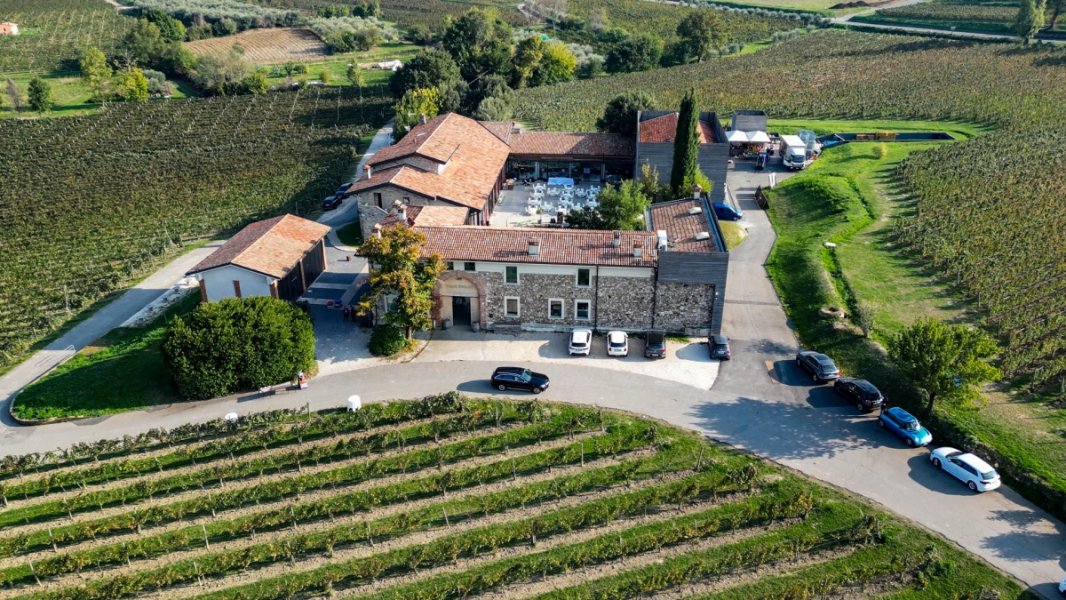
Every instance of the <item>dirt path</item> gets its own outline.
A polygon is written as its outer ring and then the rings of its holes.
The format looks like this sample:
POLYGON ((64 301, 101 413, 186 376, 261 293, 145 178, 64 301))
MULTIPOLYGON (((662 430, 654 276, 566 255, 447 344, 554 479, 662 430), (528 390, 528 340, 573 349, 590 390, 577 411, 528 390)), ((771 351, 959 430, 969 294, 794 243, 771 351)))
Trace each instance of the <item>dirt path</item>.
MULTIPOLYGON (((251 537, 211 543, 210 550, 200 547, 172 552, 162 557, 132 558, 130 565, 103 567, 95 572, 107 577, 117 572, 126 573, 147 568, 153 569, 202 554, 244 547, 330 528, 346 522, 355 524, 417 509, 440 502, 501 491, 516 486, 510 479, 484 485, 453 491, 446 496, 438 495, 407 502, 401 501, 373 509, 368 513, 339 515, 333 519, 298 524, 296 530, 287 528, 261 533, 251 537)), ((579 473, 584 470, 608 466, 652 455, 653 450, 644 449, 567 467, 557 468, 522 478, 519 484, 534 483, 579 473)), ((426 473, 393 476, 389 481, 374 480, 348 487, 325 489, 303 495, 298 499, 299 503, 311 502, 342 493, 350 493, 377 488, 418 478, 426 473)), ((143 536, 131 533, 105 538, 98 541, 89 540, 63 549, 62 553, 107 547, 116 547, 143 536)), ((250 506, 220 514, 224 519, 233 519, 259 513, 268 513, 293 503, 295 499, 289 498, 275 502, 250 506)), ((218 522, 220 518, 207 515, 198 518, 179 521, 149 530, 149 535, 159 535, 171 531, 218 522)), ((2 566, 6 568, 26 563, 30 560, 47 558, 55 555, 49 549, 5 559, 2 566)), ((46 588, 53 589, 84 583, 85 577, 71 573, 46 581, 46 588)), ((476 460, 485 464, 522 456, 531 452, 530 448, 519 448, 504 456, 480 457, 476 460)), ((641 482, 641 486, 688 476, 688 471, 661 478, 650 478, 641 482)), ((0 590, 0 598, 11 597, 11 592, 0 590)), ((472 466, 472 461, 456 467, 461 468, 472 466)))
MULTIPOLYGON (((54 526, 89 522, 151 507, 165 507, 209 494, 247 489, 259 485, 341 469, 366 461, 368 456, 353 456, 353 458, 315 465, 309 464, 300 471, 295 470, 228 482, 222 488, 216 482, 209 487, 146 499, 125 505, 107 507, 101 510, 84 512, 74 515, 73 521, 64 515, 49 522, 7 526, 4 530, 5 536, 43 532, 54 526)), ((449 470, 466 466, 478 466, 507 458, 565 446, 575 441, 565 436, 554 440, 492 455, 480 456, 449 465, 449 470)), ((434 472, 434 467, 426 467, 409 473, 369 479, 337 488, 352 490, 422 477, 434 472)), ((387 450, 373 455, 372 460, 385 459, 437 446, 435 442, 431 442, 387 450)), ((510 428, 502 427, 462 434, 448 441, 455 442, 481 437, 486 433, 501 433, 510 428)), ((143 531, 154 532, 197 521, 201 518, 190 517, 158 527, 143 527, 143 531)), ((218 511, 218 515, 233 515, 250 508, 245 506, 218 511)), ((602 434, 597 431, 575 436, 575 440, 588 439, 602 434)), ((335 494, 334 488, 330 487, 327 493, 335 494)), ((303 495, 319 492, 323 490, 313 490, 303 495)), ((280 499, 276 502, 286 502, 292 499, 280 499)))
POLYGON ((112 5, 114 7, 120 12, 132 10, 137 7, 131 6, 127 6, 120 3, 116 0, 103 0, 108 4, 112 5))

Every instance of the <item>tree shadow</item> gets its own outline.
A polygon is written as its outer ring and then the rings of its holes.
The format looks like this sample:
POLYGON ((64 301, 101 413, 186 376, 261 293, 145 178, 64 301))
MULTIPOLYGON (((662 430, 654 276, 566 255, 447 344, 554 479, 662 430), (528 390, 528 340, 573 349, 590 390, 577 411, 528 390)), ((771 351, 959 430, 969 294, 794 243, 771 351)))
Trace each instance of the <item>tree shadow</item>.
MULTIPOLYGON (((1027 508, 1011 510, 998 510, 990 512, 993 518, 1006 522, 1011 526, 1011 532, 986 538, 982 542, 982 546, 1001 558, 1014 561, 1032 561, 1040 558, 1057 560, 1060 566, 1066 567, 1066 555, 1063 550, 1062 540, 1066 533, 1066 527, 1060 522, 1052 520, 1027 508)), ((1014 495, 1011 491, 1004 490, 1005 494, 1014 495)))

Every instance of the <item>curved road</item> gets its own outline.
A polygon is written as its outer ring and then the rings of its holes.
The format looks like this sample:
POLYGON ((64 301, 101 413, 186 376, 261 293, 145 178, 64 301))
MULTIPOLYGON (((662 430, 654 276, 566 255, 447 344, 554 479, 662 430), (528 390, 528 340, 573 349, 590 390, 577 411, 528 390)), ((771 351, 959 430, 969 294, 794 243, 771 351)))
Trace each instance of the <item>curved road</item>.
MULTIPOLYGON (((722 365, 715 385, 708 391, 671 381, 594 367, 582 359, 550 367, 554 385, 543 395, 546 399, 587 403, 646 414, 704 433, 707 437, 744 448, 822 480, 870 498, 894 512, 939 533, 1015 577, 1043 596, 1056 597, 1054 584, 1063 574, 1063 525, 1007 488, 977 496, 929 464, 926 450, 909 449, 879 429, 871 416, 860 416, 835 397, 829 386, 811 387, 792 362, 797 343, 763 266, 775 237, 766 215, 755 207, 751 197, 755 175, 741 171, 751 166, 741 162, 729 180, 747 216, 750 238, 731 255, 725 329, 733 340, 735 360, 722 365)), ((243 413, 308 404, 312 409, 342 406, 349 394, 357 393, 366 401, 412 398, 453 389, 472 394, 494 394, 485 380, 497 362, 482 361, 416 362, 373 367, 314 379, 310 388, 258 399, 256 394, 174 405, 94 419, 36 427, 0 426, 0 454, 39 452, 106 437, 120 437, 158 427, 171 428, 184 423, 214 419, 230 411, 243 413)), ((12 392, 11 372, 0 380, 0 391, 12 392)), ((6 413, 11 395, 3 393, 0 410, 6 413)))

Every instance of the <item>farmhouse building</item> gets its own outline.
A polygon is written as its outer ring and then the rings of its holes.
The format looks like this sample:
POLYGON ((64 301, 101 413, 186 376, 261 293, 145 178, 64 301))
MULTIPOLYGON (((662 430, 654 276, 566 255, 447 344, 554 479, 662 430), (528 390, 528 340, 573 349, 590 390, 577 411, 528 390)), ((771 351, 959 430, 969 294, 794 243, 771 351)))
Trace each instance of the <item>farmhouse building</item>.
POLYGON ((198 278, 203 301, 213 301, 232 297, 267 296, 295 301, 327 267, 324 240, 330 227, 292 215, 284 215, 249 224, 186 274, 198 278))
MULTIPOLYGON (((662 111, 640 111, 638 115, 636 148, 635 153, 634 178, 640 179, 643 165, 650 165, 657 170, 660 184, 669 184, 673 161, 674 145, 679 113, 662 111)), ((726 171, 729 157, 729 142, 715 112, 701 112, 698 121, 700 146, 697 158, 698 168, 713 184, 710 194, 713 202, 721 202, 725 196, 726 171)))
POLYGON ((498 331, 563 331, 578 327, 640 331, 653 328, 692 335, 706 335, 720 332, 728 261, 723 237, 705 199, 689 199, 653 205, 646 216, 652 231, 611 231, 430 225, 420 221, 427 208, 398 208, 382 226, 411 226, 425 236, 424 256, 439 255, 447 264, 434 289, 432 317, 435 327, 461 326, 498 331))
POLYGON ((0 36, 17 36, 19 33, 18 25, 12 22, 2 22, 0 25, 0 36))

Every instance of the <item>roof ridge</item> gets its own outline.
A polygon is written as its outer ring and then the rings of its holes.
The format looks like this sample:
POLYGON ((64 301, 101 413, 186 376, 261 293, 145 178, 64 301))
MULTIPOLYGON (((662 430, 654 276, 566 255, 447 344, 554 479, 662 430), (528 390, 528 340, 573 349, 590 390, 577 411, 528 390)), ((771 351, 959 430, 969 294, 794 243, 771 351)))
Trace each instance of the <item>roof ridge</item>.
POLYGON ((276 220, 254 240, 232 258, 228 263, 240 266, 238 262, 241 257, 250 250, 263 241, 265 237, 269 234, 288 217, 295 216, 288 213, 265 220, 268 221, 272 219, 276 220))

